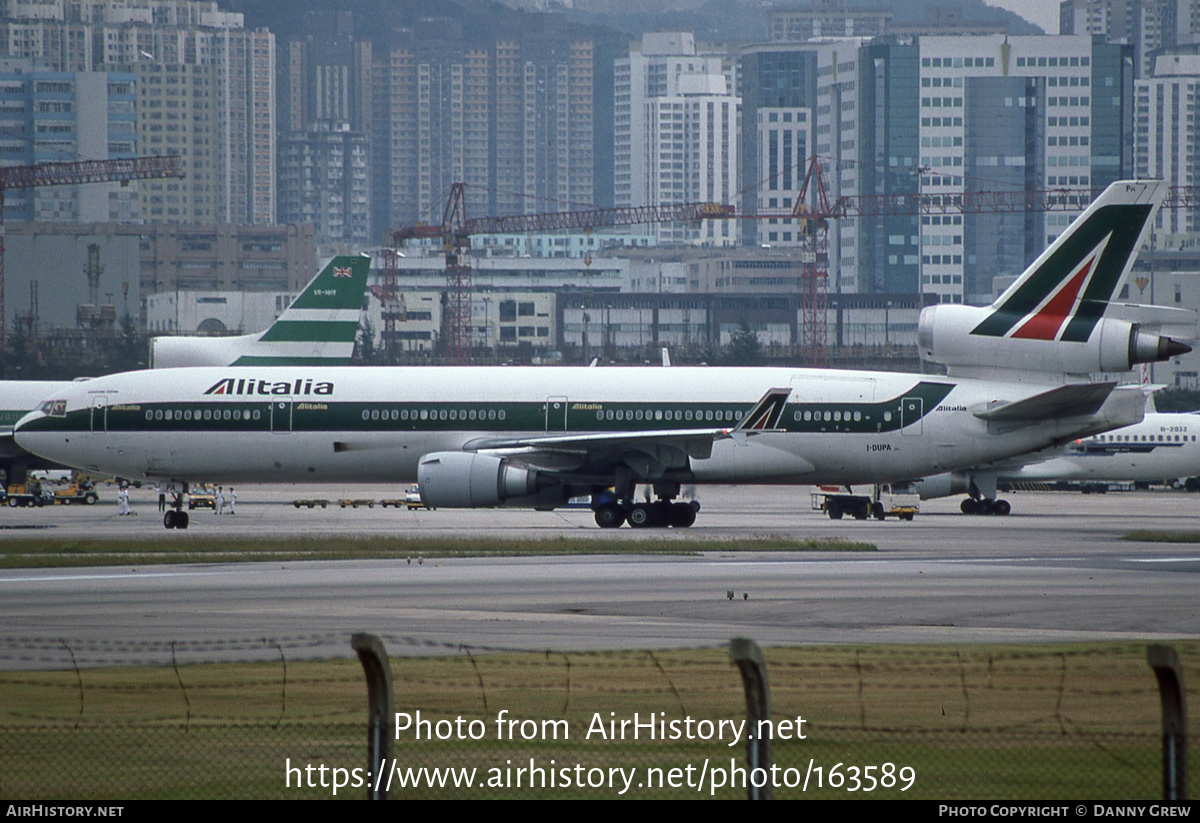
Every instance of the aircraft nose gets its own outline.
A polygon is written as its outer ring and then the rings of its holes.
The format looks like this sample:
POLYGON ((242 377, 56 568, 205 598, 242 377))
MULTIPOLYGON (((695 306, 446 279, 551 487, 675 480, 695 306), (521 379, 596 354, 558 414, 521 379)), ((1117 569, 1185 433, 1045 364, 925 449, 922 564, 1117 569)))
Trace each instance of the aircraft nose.
POLYGON ((26 414, 15 423, 13 427, 13 438, 17 444, 28 451, 27 440, 23 440, 29 437, 31 425, 47 416, 42 412, 36 410, 26 414))

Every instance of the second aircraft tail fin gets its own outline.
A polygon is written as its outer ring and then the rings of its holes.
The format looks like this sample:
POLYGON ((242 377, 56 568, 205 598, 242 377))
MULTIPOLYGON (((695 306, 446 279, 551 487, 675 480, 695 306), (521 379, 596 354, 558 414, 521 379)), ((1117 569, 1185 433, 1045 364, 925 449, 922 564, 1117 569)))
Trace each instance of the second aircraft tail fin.
POLYGON ((335 256, 307 285, 270 327, 261 333, 221 338, 183 337, 158 337, 151 342, 151 368, 166 368, 191 366, 264 365, 345 365, 350 363, 357 335, 370 266, 370 257, 364 254, 335 256))

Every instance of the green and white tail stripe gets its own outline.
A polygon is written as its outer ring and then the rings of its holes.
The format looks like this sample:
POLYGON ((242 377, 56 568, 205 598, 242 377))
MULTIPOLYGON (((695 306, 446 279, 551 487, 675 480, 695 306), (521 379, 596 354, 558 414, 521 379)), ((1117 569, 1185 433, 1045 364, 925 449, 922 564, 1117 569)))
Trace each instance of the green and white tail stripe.
POLYGON ((370 257, 366 255, 341 255, 333 258, 269 328, 263 333, 224 338, 158 337, 152 343, 152 368, 235 365, 252 366, 346 365, 350 363, 357 334, 370 266, 370 257))
POLYGON ((233 364, 244 366, 243 359, 253 357, 257 365, 268 364, 284 365, 297 364, 300 359, 330 363, 349 362, 358 331, 363 299, 371 260, 368 255, 335 256, 322 271, 275 322, 257 339, 260 344, 272 344, 272 351, 256 355, 249 352, 233 364), (315 351, 313 346, 320 346, 320 351, 315 351))

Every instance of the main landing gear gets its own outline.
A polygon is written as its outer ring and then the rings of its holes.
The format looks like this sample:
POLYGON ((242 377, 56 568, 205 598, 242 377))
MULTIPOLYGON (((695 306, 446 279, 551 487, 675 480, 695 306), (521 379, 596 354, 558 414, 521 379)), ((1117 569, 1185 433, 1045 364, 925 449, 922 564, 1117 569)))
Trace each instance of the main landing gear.
POLYGON ((163 520, 164 527, 168 529, 177 529, 186 530, 189 525, 189 516, 188 512, 183 510, 183 504, 188 492, 188 484, 184 483, 182 489, 182 493, 176 495, 171 507, 165 512, 163 520))
POLYGON ((961 513, 970 515, 975 514, 987 515, 991 514, 1003 516, 1010 514, 1011 506, 1007 501, 1002 499, 966 498, 960 505, 961 513))
POLYGON ((607 490, 593 496, 592 506, 596 523, 602 528, 617 528, 626 522, 633 528, 669 527, 686 528, 694 524, 700 505, 697 501, 674 501, 679 491, 678 483, 655 484, 654 490, 659 500, 635 503, 631 500, 632 488, 628 497, 620 500, 614 491, 607 490))

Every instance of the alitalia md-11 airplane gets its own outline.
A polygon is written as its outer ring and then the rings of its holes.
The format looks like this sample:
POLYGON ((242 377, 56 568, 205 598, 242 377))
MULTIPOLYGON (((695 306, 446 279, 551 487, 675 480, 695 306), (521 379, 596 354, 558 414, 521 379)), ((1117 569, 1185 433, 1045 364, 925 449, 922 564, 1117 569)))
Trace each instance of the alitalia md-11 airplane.
MULTIPOLYGON (((1113 183, 990 308, 944 304, 922 312, 919 337, 923 351, 951 369, 949 376, 772 368, 399 367, 379 368, 199 368, 119 374, 72 386, 18 423, 16 441, 34 453, 86 470, 182 482, 418 482, 426 504, 441 508, 509 506, 552 508, 588 493, 599 526, 691 526, 697 510, 677 500, 681 484, 850 484, 898 481, 968 468, 1138 422, 1143 414, 1142 392, 1089 378, 1090 373, 1121 371, 1190 350, 1170 338, 1104 313, 1127 273, 1163 191, 1158 180, 1113 183), (636 502, 635 484, 650 484, 658 500, 636 502)), ((187 512, 173 511, 163 521, 168 528, 187 528, 187 512)))

